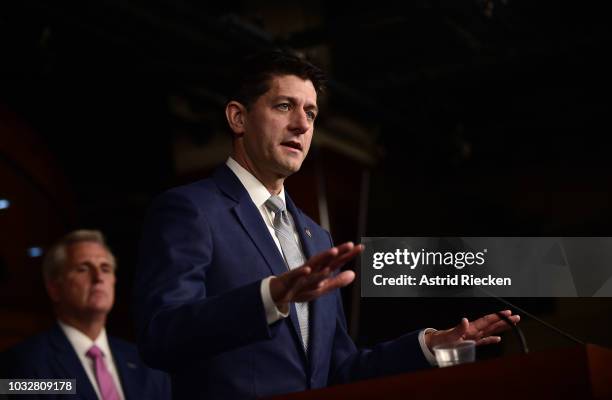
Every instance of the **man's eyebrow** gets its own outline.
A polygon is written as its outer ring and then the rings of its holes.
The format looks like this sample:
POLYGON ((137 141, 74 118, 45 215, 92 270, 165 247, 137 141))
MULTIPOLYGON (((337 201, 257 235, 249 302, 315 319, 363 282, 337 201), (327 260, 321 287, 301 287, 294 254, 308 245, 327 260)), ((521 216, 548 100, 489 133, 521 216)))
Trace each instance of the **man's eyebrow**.
MULTIPOLYGON (((298 100, 294 97, 285 95, 279 95, 274 98, 274 101, 286 100, 293 104, 297 104, 298 100)), ((318 106, 315 104, 309 103, 305 105, 305 109, 309 110, 313 110, 318 113, 318 106)))

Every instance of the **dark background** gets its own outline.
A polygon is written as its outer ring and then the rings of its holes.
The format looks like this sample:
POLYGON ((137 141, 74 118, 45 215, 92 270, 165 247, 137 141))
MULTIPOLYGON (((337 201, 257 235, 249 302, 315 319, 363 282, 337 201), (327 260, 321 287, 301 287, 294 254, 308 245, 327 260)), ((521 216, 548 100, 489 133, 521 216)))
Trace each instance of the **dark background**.
MULTIPOLYGON (((143 216, 151 199, 163 189, 209 175, 213 167, 225 160, 229 147, 223 112, 225 91, 243 54, 277 45, 297 51, 328 71, 331 79, 317 128, 312 152, 300 173, 286 182, 301 208, 327 225, 338 242, 369 236, 485 235, 508 236, 611 236, 610 81, 610 13, 599 4, 520 1, 414 1, 402 6, 348 3, 298 2, 95 1, 86 4, 58 5, 43 1, 28 0, 0 7, 0 198, 11 199, 11 207, 0 211, 0 314, 3 349, 48 325, 52 320, 40 277, 40 257, 28 257, 27 248, 46 248, 60 235, 74 228, 102 229, 119 261, 117 303, 108 323, 110 332, 133 339, 129 306, 137 245, 143 216)), ((344 290, 351 330, 360 345, 368 345, 423 326, 450 327, 464 315, 472 318, 501 307, 493 301, 482 299, 358 299, 358 288, 344 290)), ((588 342, 612 346, 611 299, 545 299, 513 299, 520 305, 588 342)), ((525 318, 523 325, 533 350, 572 344, 525 318)), ((502 346, 482 352, 483 356, 519 351, 510 335, 502 346)))

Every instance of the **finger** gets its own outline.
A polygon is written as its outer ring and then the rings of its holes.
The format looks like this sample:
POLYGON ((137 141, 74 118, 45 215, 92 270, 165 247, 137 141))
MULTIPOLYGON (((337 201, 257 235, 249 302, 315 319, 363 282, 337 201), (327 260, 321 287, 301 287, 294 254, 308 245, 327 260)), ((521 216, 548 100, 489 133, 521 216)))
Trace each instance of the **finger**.
POLYGON ((447 331, 448 335, 446 339, 447 342, 453 342, 458 341, 464 338, 468 331, 469 326, 469 322, 466 318, 462 318, 459 324, 453 328, 447 331))
POLYGON ((497 322, 500 321, 500 317, 495 314, 488 314, 472 322, 474 329, 479 330, 483 330, 485 329, 492 324, 497 322))
POLYGON ((488 336, 476 341, 476 346, 486 345, 500 343, 501 341, 501 337, 497 336, 488 336))
POLYGON ((511 328, 510 324, 515 325, 520 321, 520 316, 518 315, 510 315, 512 316, 505 315, 505 318, 501 318, 496 322, 492 323, 484 329, 487 331, 492 332, 497 329, 501 329, 505 330, 509 328, 511 328), (508 319, 509 323, 506 321, 508 319))
POLYGON ((337 246, 334 246, 337 248, 338 252, 336 256, 339 256, 347 252, 352 250, 355 246, 353 242, 349 241, 337 246))
MULTIPOLYGON (((480 330, 487 330, 488 326, 497 322, 501 320, 501 319, 496 313, 492 313, 478 319, 472 323, 475 329, 480 330)), ((508 318, 511 314, 511 310, 504 310, 499 312, 508 318)))
POLYGON ((319 296, 332 290, 344 287, 351 283, 355 277, 355 273, 349 270, 341 273, 335 276, 320 280, 316 282, 309 286, 309 290, 313 292, 318 292, 318 296, 319 296))
POLYGON ((461 341, 465 338, 469 326, 469 322, 466 318, 462 318, 458 325, 450 329, 442 331, 436 332, 432 337, 430 345, 431 348, 436 345, 445 344, 449 344, 461 341))
POLYGON ((469 333, 463 336, 463 339, 469 340, 473 340, 477 341, 481 339, 485 336, 483 331, 478 331, 478 332, 471 334, 469 334, 469 333))
POLYGON ((292 295, 307 283, 306 278, 311 272, 311 268, 306 266, 307 267, 302 267, 286 272, 282 274, 277 277, 277 281, 282 285, 282 291, 278 295, 281 299, 290 300, 292 295))
POLYGON ((312 273, 309 277, 309 283, 317 283, 325 279, 329 278, 332 273, 339 269, 345 264, 357 255, 363 251, 364 247, 363 245, 358 245, 348 252, 343 254, 342 256, 338 256, 325 266, 321 266, 320 269, 312 273))
POLYGON ((304 289, 304 288, 307 284, 306 279, 306 277, 302 277, 295 281, 294 281, 293 285, 288 288, 287 290, 285 299, 290 302, 300 301, 296 299, 304 289))
MULTIPOLYGON (((354 243, 352 242, 347 242, 335 247, 338 249, 338 253, 337 253, 332 260, 342 256, 352 251, 355 247, 354 243)), ((329 262, 325 263, 329 265, 329 262)))
POLYGON ((339 288, 346 286, 351 283, 355 279, 355 275, 354 271, 348 270, 340 273, 334 277, 329 278, 318 283, 318 287, 319 289, 323 288, 327 291, 333 290, 339 288))
POLYGON ((330 263, 334 258, 351 250, 354 246, 352 242, 348 242, 343 244, 329 249, 310 258, 305 264, 313 268, 313 270, 318 270, 323 267, 330 263))
POLYGON ((355 272, 348 270, 350 271, 345 271, 331 278, 326 279, 318 283, 314 286, 308 286, 309 290, 304 290, 297 295, 297 301, 310 301, 315 299, 336 289, 344 287, 351 283, 355 277, 355 272))
POLYGON ((366 246, 360 244, 355 246, 350 250, 343 254, 336 257, 328 264, 326 268, 329 268, 330 271, 333 271, 341 267, 349 261, 361 253, 362 253, 366 246))
POLYGON ((333 247, 329 249, 312 257, 306 261, 304 265, 308 265, 314 270, 318 270, 320 265, 329 263, 332 259, 338 255, 339 251, 338 247, 333 247))
POLYGON ((338 249, 340 254, 350 250, 355 246, 353 242, 351 241, 349 241, 336 246, 338 249))
MULTIPOLYGON (((502 320, 498 322, 491 325, 485 329, 485 336, 486 336, 506 331, 512 328, 506 321, 502 320)), ((514 325, 518 324, 520 320, 520 315, 515 315, 508 318, 512 323, 514 325)))
POLYGON ((300 278, 307 276, 311 274, 312 270, 309 266, 303 266, 286 272, 278 276, 286 286, 290 286, 295 284, 300 278))

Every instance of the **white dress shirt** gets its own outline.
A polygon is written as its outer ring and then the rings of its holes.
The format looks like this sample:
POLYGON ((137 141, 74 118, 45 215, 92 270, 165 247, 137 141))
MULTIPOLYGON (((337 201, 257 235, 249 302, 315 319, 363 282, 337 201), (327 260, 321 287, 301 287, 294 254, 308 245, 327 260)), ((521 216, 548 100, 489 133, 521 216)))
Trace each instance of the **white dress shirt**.
POLYGON ((92 359, 86 355, 86 354, 93 345, 96 345, 102 352, 106 366, 113 379, 121 400, 125 399, 118 373, 109 345, 105 329, 103 329, 98 337, 93 341, 82 332, 73 327, 58 321, 59 325, 71 344, 77 355, 93 387, 98 398, 101 399, 100 390, 95 376, 94 363, 92 359))
MULTIPOLYGON (((272 196, 264 185, 248 171, 235 161, 233 158, 229 157, 226 164, 234 173, 238 178, 247 191, 251 199, 259 211, 281 255, 284 259, 281 246, 273 228, 274 213, 265 206, 265 202, 272 196)), ((273 276, 263 279, 261 286, 261 294, 266 314, 267 324, 272 324, 280 319, 288 317, 289 313, 282 313, 276 306, 272 298, 270 288, 270 280, 273 276)), ((296 241, 300 247, 300 251, 303 253, 299 236, 293 224, 294 234, 296 241)), ((284 186, 278 196, 286 203, 285 199, 284 186)))
MULTIPOLYGON (((284 258, 279 240, 276 236, 273 225, 274 213, 267 209, 265 203, 271 195, 267 188, 254 176, 237 162, 233 158, 229 157, 226 162, 226 164, 238 178, 247 191, 251 199, 259 211, 279 251, 284 258)), ((281 313, 276 306, 272 298, 270 290, 270 280, 274 276, 270 276, 262 280, 260 290, 268 324, 272 324, 280 319, 288 317, 289 313, 281 313)), ((431 365, 437 365, 434 354, 429 350, 425 343, 424 336, 426 332, 436 330, 429 328, 419 332, 418 339, 421 348, 426 358, 431 365)), ((301 242, 297 231, 293 223, 294 235, 302 253, 301 242)), ((278 196, 286 203, 285 199, 284 186, 278 196)))

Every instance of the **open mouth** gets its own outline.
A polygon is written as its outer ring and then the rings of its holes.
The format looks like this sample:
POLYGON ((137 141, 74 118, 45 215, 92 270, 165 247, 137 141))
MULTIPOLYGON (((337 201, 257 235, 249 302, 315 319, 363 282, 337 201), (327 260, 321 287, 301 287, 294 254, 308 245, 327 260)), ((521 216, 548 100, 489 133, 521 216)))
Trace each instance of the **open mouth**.
POLYGON ((296 141, 289 141, 285 142, 282 142, 281 145, 297 150, 301 151, 303 150, 302 147, 301 143, 300 143, 296 141))

